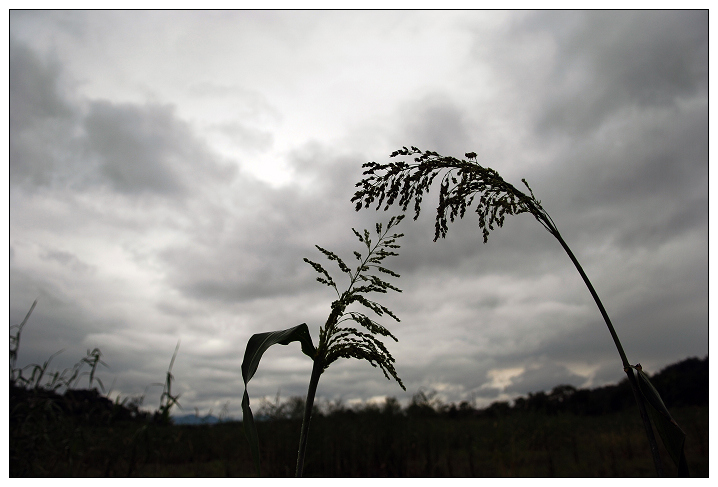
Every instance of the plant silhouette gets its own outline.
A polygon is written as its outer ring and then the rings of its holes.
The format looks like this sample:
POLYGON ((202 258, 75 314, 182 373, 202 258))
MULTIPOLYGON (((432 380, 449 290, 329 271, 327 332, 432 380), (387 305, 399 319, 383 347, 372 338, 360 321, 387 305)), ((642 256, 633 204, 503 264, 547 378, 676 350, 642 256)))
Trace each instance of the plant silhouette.
POLYGON ((402 221, 405 216, 391 217, 385 229, 381 223, 375 225, 377 240, 373 242, 371 233, 366 229, 362 234, 352 229, 357 238, 367 249, 366 255, 353 251, 359 265, 353 270, 337 255, 319 246, 315 246, 328 260, 336 262, 339 268, 349 279, 349 284, 345 291, 340 292, 336 282, 321 264, 304 258, 318 273, 317 281, 332 288, 338 297, 331 304, 331 311, 325 325, 320 328, 318 347, 314 346, 306 323, 285 330, 256 334, 248 340, 242 367, 245 390, 242 403, 244 430, 249 442, 258 476, 260 472, 258 438, 246 387, 256 371, 263 353, 274 344, 286 345, 299 340, 303 353, 313 359, 313 366, 306 400, 297 459, 296 476, 302 477, 311 414, 319 378, 329 365, 340 358, 355 358, 368 361, 372 366, 380 368, 387 379, 394 378, 405 391, 405 387, 394 368, 394 359, 384 345, 375 335, 387 337, 397 340, 387 329, 360 311, 348 310, 349 305, 357 303, 372 311, 378 316, 388 315, 395 320, 400 321, 388 308, 366 297, 375 293, 385 294, 390 290, 401 292, 399 288, 382 279, 381 273, 398 279, 398 274, 383 266, 384 258, 398 255, 394 250, 401 247, 395 242, 404 234, 389 234, 390 230, 402 221), (367 332, 345 325, 352 321, 364 328, 367 332))
POLYGON ((385 164, 370 162, 364 164, 364 178, 356 184, 357 190, 352 198, 357 211, 375 204, 377 210, 383 206, 385 211, 395 203, 405 212, 412 202, 416 220, 419 216, 424 193, 428 193, 432 184, 438 175, 442 173, 436 217, 434 242, 440 237, 444 238, 448 231, 448 222, 465 216, 466 211, 472 207, 478 197, 475 209, 485 244, 491 231, 502 226, 506 215, 529 213, 552 235, 557 239, 577 269, 595 301, 613 339, 634 394, 650 445, 657 474, 663 477, 663 470, 651 423, 652 419, 672 459, 678 467, 679 475, 689 476, 684 452, 685 434, 671 416, 655 388, 650 383, 640 364, 630 365, 614 327, 598 295, 577 259, 561 235, 555 223, 536 198, 526 180, 521 179, 529 192, 526 194, 507 182, 493 169, 480 165, 474 152, 465 153, 466 161, 429 151, 422 151, 413 146, 395 151, 390 156, 414 156, 413 163, 398 161, 385 164))

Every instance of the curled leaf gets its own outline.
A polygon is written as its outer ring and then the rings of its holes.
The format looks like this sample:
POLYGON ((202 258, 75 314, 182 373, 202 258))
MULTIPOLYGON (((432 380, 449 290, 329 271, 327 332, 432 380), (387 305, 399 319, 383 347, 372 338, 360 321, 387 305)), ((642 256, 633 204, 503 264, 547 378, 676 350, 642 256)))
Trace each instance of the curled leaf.
POLYGON ((256 372, 263 353, 271 346, 276 344, 285 345, 295 341, 299 341, 303 353, 313 359, 316 351, 309 333, 307 323, 299 325, 285 330, 255 334, 248 341, 242 365, 242 374, 245 385, 245 389, 242 402, 244 432, 249 442, 258 477, 260 473, 258 438, 247 390, 247 385, 256 372))

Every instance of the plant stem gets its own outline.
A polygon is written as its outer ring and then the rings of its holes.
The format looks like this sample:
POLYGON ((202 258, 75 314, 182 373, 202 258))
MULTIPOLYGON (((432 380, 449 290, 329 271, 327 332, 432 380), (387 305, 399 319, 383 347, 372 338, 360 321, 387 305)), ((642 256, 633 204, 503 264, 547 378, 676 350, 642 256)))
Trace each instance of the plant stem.
POLYGON ((577 259, 559 233, 554 227, 553 235, 556 237, 574 264, 583 279, 595 301, 605 321, 616 346, 622 361, 624 369, 630 367, 630 363, 629 363, 619 339, 607 313, 598 295, 577 259))
POLYGON ((642 393, 640 391, 635 374, 631 368, 624 369, 625 370, 639 409, 649 443, 656 471, 657 477, 664 477, 665 475, 663 469, 657 442, 654 435, 652 426, 646 408, 642 393))
POLYGON ((324 369, 321 359, 315 358, 311 376, 306 400, 305 409, 301 430, 295 477, 300 478, 303 474, 304 462, 309 428, 315 395, 319 379, 324 369))
POLYGON ((583 279, 595 301, 603 317, 615 344, 624 366, 624 370, 628 377, 639 411, 646 432, 658 477, 663 477, 664 474, 657 443, 654 435, 652 426, 648 415, 643 397, 641 393, 635 376, 632 370, 616 332, 598 295, 577 259, 553 224, 549 230, 558 240, 574 264, 583 279))

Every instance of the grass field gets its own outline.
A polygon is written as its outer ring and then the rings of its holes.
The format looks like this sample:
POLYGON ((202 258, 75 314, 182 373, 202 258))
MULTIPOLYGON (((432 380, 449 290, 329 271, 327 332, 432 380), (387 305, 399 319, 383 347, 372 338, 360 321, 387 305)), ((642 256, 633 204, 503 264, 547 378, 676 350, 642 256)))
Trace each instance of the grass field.
MULTIPOLYGON (((452 418, 447 415, 415 416, 369 409, 358 412, 344 410, 329 416, 317 415, 313 420, 306 461, 305 477, 643 477, 655 474, 644 432, 637 414, 630 410, 598 416, 580 416, 570 413, 515 412, 477 417, 452 418)), ((255 471, 240 421, 198 426, 157 424, 149 422, 127 421, 90 425, 76 418, 66 417, 60 420, 37 421, 25 437, 11 436, 10 476, 91 477, 179 477, 255 476, 255 471)), ((258 422, 263 476, 276 477, 294 476, 300 420, 281 419, 258 422)), ((686 452, 692 476, 708 477, 708 407, 675 407, 674 416, 687 434, 686 452)), ((663 451, 666 474, 675 475, 675 468, 663 451)))
MULTIPOLYGON (((352 408, 334 404, 314 413, 307 448, 304 477, 647 477, 656 474, 646 436, 626 379, 622 383, 590 390, 560 384, 549 393, 540 392, 516 399, 512 405, 500 401, 480 410, 463 401, 460 405, 441 404, 432 394, 419 391, 403 410, 395 399, 389 397, 383 407, 367 404, 352 408)), ((49 373, 47 363, 21 369, 14 366, 22 324, 10 344, 11 362, 9 413, 9 475, 15 477, 250 477, 257 474, 241 421, 199 425, 173 425, 169 413, 174 403, 168 400, 155 412, 143 411, 140 400, 111 401, 96 389, 76 389, 77 379, 88 376, 88 385, 103 384, 94 374, 102 353, 94 349, 71 370, 49 373)), ((692 477, 708 477, 708 358, 690 358, 667 367, 651 378, 686 435, 685 452, 692 477)), ((268 402, 258 409, 258 415, 269 420, 256 421, 263 477, 294 476, 304 399, 292 398, 281 404, 278 398, 275 405, 268 402)), ((666 451, 661 451, 666 475, 678 473, 666 451)), ((175 399, 170 393, 171 364, 163 398, 175 399)))

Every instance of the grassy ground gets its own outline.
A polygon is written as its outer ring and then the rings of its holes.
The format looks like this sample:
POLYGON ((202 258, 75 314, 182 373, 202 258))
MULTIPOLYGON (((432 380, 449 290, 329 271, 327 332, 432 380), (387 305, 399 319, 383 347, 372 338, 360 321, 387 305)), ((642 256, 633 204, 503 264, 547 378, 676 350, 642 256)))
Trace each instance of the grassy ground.
MULTIPOLYGON (((632 410, 598 416, 578 416, 571 413, 548 414, 532 412, 513 412, 502 416, 453 419, 446 416, 416 417, 369 412, 356 413, 347 411, 330 416, 317 416, 312 420, 305 471, 306 477, 382 477, 386 476, 419 477, 652 477, 654 471, 646 439, 637 413, 632 410)), ((251 457, 241 424, 236 422, 199 426, 177 426, 127 421, 90 425, 73 418, 37 415, 33 421, 24 423, 24 436, 17 427, 11 427, 10 476, 93 477, 109 476, 178 477, 254 476, 251 457)), ((263 476, 278 477, 294 475, 300 421, 286 419, 258 423, 263 476)), ((687 435, 686 452, 692 477, 708 477, 708 407, 680 407, 671 411, 687 435)), ((662 452, 667 474, 675 475, 675 469, 667 454, 662 452)))

